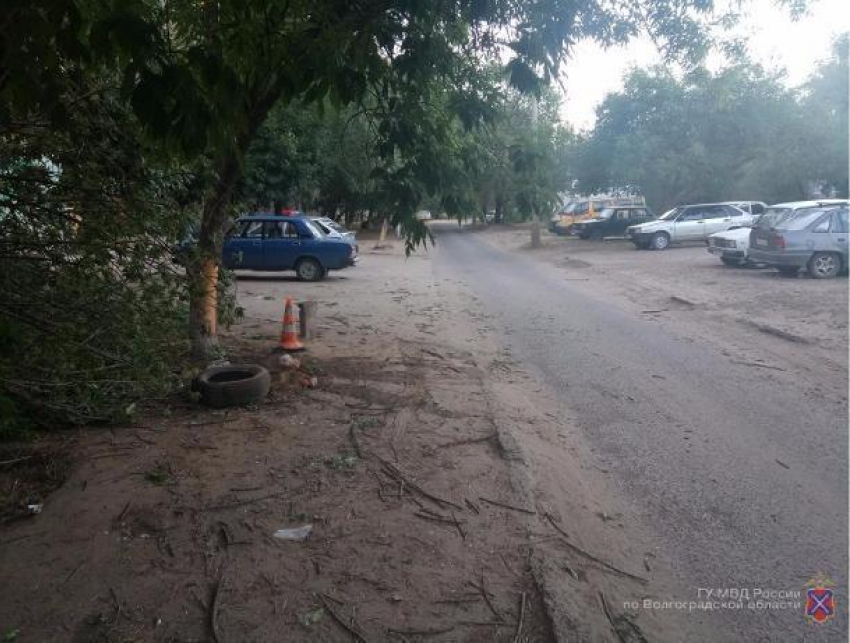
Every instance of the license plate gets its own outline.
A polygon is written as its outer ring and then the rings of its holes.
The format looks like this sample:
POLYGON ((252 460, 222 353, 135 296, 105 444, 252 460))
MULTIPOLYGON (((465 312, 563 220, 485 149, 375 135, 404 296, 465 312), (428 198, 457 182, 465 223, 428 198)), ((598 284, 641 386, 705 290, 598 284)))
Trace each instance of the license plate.
POLYGON ((763 246, 767 246, 768 244, 768 239, 758 238, 754 241, 756 241, 756 245, 763 246))

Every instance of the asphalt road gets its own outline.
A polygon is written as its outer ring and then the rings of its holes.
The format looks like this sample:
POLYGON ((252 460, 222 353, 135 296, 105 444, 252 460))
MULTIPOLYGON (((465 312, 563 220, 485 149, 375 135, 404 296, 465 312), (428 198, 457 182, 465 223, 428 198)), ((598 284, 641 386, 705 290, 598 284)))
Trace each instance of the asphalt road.
MULTIPOLYGON (((435 271, 464 282, 478 299, 495 331, 509 333, 514 358, 540 374, 541 384, 556 393, 566 416, 605 464, 641 521, 651 525, 652 546, 670 556, 671 563, 694 593, 670 599, 697 600, 697 588, 739 588, 804 591, 804 584, 820 571, 836 582, 837 616, 824 626, 806 623, 802 609, 727 610, 693 613, 700 639, 719 641, 847 640, 847 619, 848 423, 846 406, 808 396, 793 380, 730 365, 729 358, 707 348, 698 338, 673 334, 662 325, 626 312, 603 294, 589 294, 534 260, 494 248, 473 234, 439 227, 435 271)), ((686 639, 668 631, 670 641, 686 639)))

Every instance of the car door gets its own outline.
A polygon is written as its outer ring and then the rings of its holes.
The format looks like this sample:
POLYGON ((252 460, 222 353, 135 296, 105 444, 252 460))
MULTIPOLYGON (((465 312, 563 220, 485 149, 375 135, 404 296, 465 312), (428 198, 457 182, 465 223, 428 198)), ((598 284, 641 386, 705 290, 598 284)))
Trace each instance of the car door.
POLYGON ((711 234, 725 230, 734 225, 733 219, 737 220, 738 225, 743 225, 749 222, 748 214, 745 222, 745 215, 743 211, 731 206, 715 205, 704 207, 704 213, 703 238, 707 238, 711 234))
POLYGON ((263 249, 263 260, 264 270, 275 271, 293 269, 296 261, 301 252, 301 242, 297 229, 292 220, 283 219, 277 220, 269 220, 265 222, 265 237, 263 249))
POLYGON ((820 221, 812 227, 807 245, 811 251, 831 251, 840 253, 846 262, 848 252, 848 209, 841 209, 820 221))
POLYGON ((634 210, 622 209, 616 209, 610 220, 607 223, 605 232, 605 236, 623 236, 627 227, 632 224, 631 215, 634 210))
POLYGON ((704 234, 703 230, 705 226, 703 206, 696 206, 687 209, 679 215, 674 225, 674 240, 679 241, 697 240, 703 238, 704 234))
POLYGON ((641 208, 632 210, 630 216, 630 225, 635 225, 649 221, 654 218, 653 214, 645 208, 641 208))
POLYGON ((844 208, 833 214, 833 222, 831 226, 830 235, 834 245, 843 258, 842 264, 846 267, 848 264, 848 209, 844 208))
POLYGON ((244 269, 259 270, 263 269, 263 221, 246 221, 237 227, 236 233, 225 241, 222 254, 223 264, 230 269, 244 269))

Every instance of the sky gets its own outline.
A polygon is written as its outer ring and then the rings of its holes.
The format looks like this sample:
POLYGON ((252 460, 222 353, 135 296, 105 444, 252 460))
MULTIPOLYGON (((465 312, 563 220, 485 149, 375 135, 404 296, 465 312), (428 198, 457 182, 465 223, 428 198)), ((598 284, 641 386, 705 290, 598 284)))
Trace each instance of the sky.
MULTIPOLYGON (((744 3, 741 21, 730 33, 736 35, 745 36, 753 59, 768 68, 783 68, 787 71, 786 81, 791 87, 801 84, 816 67, 817 62, 829 57, 832 37, 850 29, 850 6, 846 0, 811 0, 807 14, 794 21, 787 10, 777 6, 772 0, 752 0, 744 3)), ((616 91, 622 87, 622 75, 632 66, 645 67, 661 61, 649 38, 641 37, 624 46, 605 50, 593 42, 580 42, 567 62, 563 82, 567 96, 560 109, 562 118, 578 130, 591 129, 595 120, 595 109, 607 93, 616 91)))

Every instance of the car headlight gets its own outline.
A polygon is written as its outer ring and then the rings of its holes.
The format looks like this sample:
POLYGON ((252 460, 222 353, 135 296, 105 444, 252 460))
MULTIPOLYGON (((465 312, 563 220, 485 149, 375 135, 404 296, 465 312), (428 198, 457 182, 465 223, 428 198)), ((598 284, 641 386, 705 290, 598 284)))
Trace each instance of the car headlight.
POLYGON ((737 248, 737 244, 736 241, 732 240, 727 240, 727 247, 730 248, 737 248))

